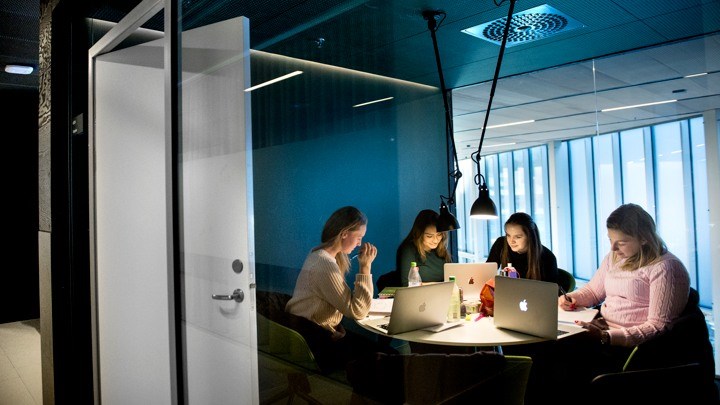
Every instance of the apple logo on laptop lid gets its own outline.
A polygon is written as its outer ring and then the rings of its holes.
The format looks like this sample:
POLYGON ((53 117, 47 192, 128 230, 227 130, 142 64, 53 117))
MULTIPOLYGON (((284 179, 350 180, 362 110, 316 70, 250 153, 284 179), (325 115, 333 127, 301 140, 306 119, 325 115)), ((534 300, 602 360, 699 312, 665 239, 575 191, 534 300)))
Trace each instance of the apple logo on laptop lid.
POLYGON ((519 303, 519 307, 521 311, 526 312, 528 309, 527 301, 528 300, 524 299, 519 303))

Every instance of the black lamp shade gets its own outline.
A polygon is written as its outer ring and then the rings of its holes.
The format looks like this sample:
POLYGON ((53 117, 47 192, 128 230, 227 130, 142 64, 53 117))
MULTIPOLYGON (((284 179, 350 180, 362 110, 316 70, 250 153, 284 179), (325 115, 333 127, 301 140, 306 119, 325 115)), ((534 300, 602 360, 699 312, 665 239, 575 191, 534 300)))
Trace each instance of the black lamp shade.
POLYGON ((470 217, 476 219, 494 219, 498 217, 496 205, 494 203, 490 198, 489 191, 484 181, 479 188, 479 196, 472 206, 470 212, 470 217))
POLYGON ((456 218, 450 212, 448 207, 445 203, 441 201, 439 212, 439 216, 437 226, 437 231, 442 232, 455 230, 461 228, 456 218))

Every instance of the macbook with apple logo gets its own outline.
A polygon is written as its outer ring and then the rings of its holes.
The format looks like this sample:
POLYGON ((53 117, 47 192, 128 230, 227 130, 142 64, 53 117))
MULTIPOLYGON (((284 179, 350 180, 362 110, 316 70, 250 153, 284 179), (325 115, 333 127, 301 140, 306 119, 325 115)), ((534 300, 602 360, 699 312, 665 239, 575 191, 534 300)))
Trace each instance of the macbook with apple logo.
POLYGON ((563 338, 577 333, 584 332, 584 329, 573 324, 558 323, 558 287, 556 283, 527 279, 496 276, 495 280, 494 313, 493 320, 496 327, 515 331, 552 340, 563 338))
POLYGON ((394 296, 391 312, 389 317, 370 319, 361 322, 381 334, 393 335, 421 329, 436 332, 452 327, 461 325, 461 322, 446 323, 453 286, 452 282, 440 282, 414 287, 408 287, 398 288, 394 296))

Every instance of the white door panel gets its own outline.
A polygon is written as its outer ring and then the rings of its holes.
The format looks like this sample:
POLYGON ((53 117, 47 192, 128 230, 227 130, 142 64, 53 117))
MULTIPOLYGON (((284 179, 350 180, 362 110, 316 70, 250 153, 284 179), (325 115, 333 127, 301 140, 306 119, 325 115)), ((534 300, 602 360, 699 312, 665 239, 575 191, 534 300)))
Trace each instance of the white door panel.
MULTIPOLYGON (((110 49, 124 30, 110 31, 90 52, 94 79, 91 84, 90 116, 92 138, 90 186, 95 195, 92 201, 95 279, 95 353, 99 379, 96 385, 101 403, 172 403, 183 396, 189 404, 250 404, 258 402, 257 351, 254 282, 255 267, 253 230, 250 95, 243 90, 250 86, 249 39, 248 19, 241 17, 183 32, 181 100, 180 107, 179 195, 173 196, 170 146, 165 127, 167 73, 162 66, 165 42, 161 39, 116 51, 110 49), (183 384, 174 383, 174 310, 181 314, 182 364, 177 372, 183 384), (179 266, 172 266, 172 236, 168 231, 176 232, 180 239, 179 266), (241 302, 213 298, 232 295, 236 289, 245 293, 241 302), (173 199, 178 202, 179 223, 173 223, 173 199), (172 288, 175 268, 181 269, 180 284, 172 288), (173 310, 173 294, 180 294, 181 306, 173 310), (179 386, 184 386, 185 393, 172 392, 179 386)), ((140 25, 128 18, 145 18, 141 8, 157 9, 158 3, 144 1, 117 25, 129 31, 140 25)))

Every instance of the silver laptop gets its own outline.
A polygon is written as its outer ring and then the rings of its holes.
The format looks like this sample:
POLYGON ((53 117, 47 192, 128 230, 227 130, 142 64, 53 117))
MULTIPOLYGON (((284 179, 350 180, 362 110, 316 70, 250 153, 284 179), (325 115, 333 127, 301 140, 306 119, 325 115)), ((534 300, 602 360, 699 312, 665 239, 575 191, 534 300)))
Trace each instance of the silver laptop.
POLYGON ((444 281, 449 281, 449 277, 453 274, 459 287, 463 289, 463 296, 465 300, 474 300, 476 301, 480 299, 480 291, 485 283, 497 274, 499 264, 492 262, 486 263, 444 263, 444 281))
POLYGON ((494 313, 493 319, 496 327, 507 329, 552 340, 566 337, 584 331, 580 326, 558 323, 558 287, 556 283, 527 279, 495 276, 494 313))
POLYGON ((448 282, 441 282, 414 287, 403 287, 396 290, 392 307, 390 317, 372 319, 362 322, 366 325, 383 334, 392 335, 422 329, 427 329, 433 331, 443 330, 446 324, 453 284, 448 282))

